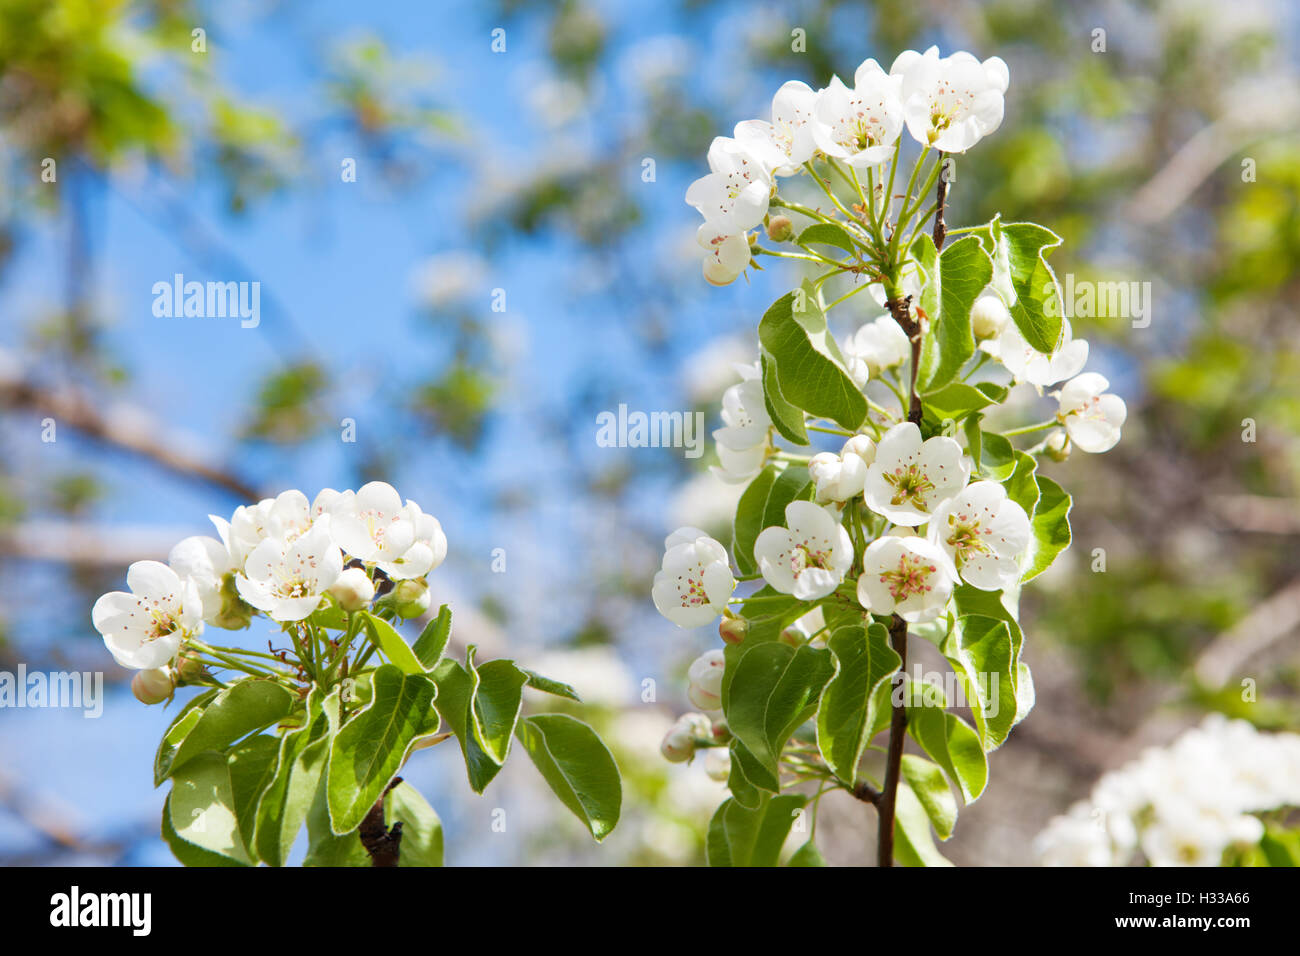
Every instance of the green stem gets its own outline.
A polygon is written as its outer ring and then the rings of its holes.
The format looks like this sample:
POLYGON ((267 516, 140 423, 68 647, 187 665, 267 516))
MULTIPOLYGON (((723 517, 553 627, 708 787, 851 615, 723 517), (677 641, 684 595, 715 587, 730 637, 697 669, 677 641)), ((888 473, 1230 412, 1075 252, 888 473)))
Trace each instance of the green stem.
POLYGON ((1058 425, 1059 421, 1055 419, 1054 419, 1002 432, 1003 437, 1013 437, 1028 434, 1058 425))

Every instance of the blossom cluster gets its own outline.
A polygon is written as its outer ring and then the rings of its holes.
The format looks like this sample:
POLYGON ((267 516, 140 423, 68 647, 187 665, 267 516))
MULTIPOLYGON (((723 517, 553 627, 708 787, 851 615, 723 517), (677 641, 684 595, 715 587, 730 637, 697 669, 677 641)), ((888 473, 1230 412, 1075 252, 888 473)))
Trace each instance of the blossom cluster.
POLYGON ((1147 749, 1137 760, 1101 777, 1089 797, 1049 823, 1036 838, 1033 846, 1041 864, 1065 866, 1124 866, 1140 860, 1152 866, 1219 866, 1230 848, 1246 848, 1259 842, 1266 828, 1257 814, 1274 809, 1300 807, 1300 734, 1262 733, 1246 721, 1211 715, 1168 747, 1147 749))
POLYGON ((127 590, 103 594, 94 605, 91 619, 117 663, 143 672, 134 685, 138 696, 150 689, 170 693, 178 660, 189 644, 196 644, 206 624, 230 630, 245 628, 257 612, 284 626, 305 620, 326 602, 351 612, 371 605, 378 587, 392 587, 394 610, 402 617, 415 617, 428 608, 429 599, 424 577, 446 559, 447 542, 439 521, 384 482, 370 482, 356 491, 324 489, 312 501, 296 488, 237 509, 228 520, 210 515, 219 537, 194 536, 183 539, 170 552, 167 563, 150 560, 136 562, 127 570, 127 590))
POLYGON ((942 58, 935 46, 923 52, 901 52, 887 72, 873 59, 867 59, 856 69, 852 88, 835 76, 824 89, 816 90, 797 80, 783 84, 772 99, 772 121, 750 120, 737 124, 731 137, 715 137, 708 152, 709 174, 693 182, 686 194, 687 203, 699 210, 704 220, 696 236, 704 251, 703 272, 708 282, 722 286, 735 280, 750 263, 749 231, 764 222, 777 178, 794 175, 818 153, 839 160, 860 172, 889 162, 904 127, 917 142, 946 153, 963 153, 1001 125, 1010 72, 998 56, 982 61, 963 50, 942 58))

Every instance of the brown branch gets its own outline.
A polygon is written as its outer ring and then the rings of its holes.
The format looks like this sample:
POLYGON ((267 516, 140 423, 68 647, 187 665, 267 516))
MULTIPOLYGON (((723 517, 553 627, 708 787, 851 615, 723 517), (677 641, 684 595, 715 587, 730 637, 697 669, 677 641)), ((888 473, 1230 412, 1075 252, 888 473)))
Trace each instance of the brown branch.
POLYGON ((946 227, 944 215, 948 186, 947 174, 951 161, 950 157, 943 157, 940 161, 941 165, 937 193, 937 204, 933 234, 933 238, 937 252, 942 250, 946 237, 946 227))
POLYGON ((916 379, 920 361, 921 339, 922 330, 919 322, 911 316, 911 295, 900 299, 889 299, 885 304, 889 312, 906 334, 911 345, 910 396, 910 406, 908 412, 908 420, 919 426, 922 418, 922 404, 916 389, 916 379))
MULTIPOLYGON (((884 867, 893 866, 894 828, 897 791, 901 769, 901 761, 907 720, 905 699, 893 703, 886 763, 886 772, 883 789, 876 803, 878 811, 878 865, 884 867)), ((895 613, 889 627, 891 643, 902 660, 897 677, 897 682, 906 681, 907 643, 907 623, 895 613)), ((890 695, 892 701, 898 695, 890 695)))
POLYGON ((853 797, 861 801, 873 804, 878 806, 881 799, 881 792, 877 790, 868 782, 863 780, 849 791, 853 797))
POLYGON ((390 791, 403 781, 401 777, 395 777, 379 797, 363 819, 358 831, 361 841, 371 858, 373 867, 399 867, 402 824, 399 820, 389 828, 385 825, 384 804, 385 798, 390 791))
POLYGON ((196 478, 225 489, 245 499, 256 500, 262 497, 252 485, 215 464, 183 449, 186 440, 179 436, 160 434, 160 426, 139 410, 120 406, 104 408, 86 392, 71 388, 52 388, 14 377, 0 376, 0 407, 28 409, 91 438, 139 456, 187 478, 196 478))

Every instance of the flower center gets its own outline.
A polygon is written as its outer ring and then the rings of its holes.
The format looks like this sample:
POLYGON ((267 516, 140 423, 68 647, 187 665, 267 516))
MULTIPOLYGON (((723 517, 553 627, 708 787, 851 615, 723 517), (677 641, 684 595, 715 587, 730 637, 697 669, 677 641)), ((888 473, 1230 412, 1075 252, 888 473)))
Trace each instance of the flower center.
POLYGON ((167 612, 155 607, 150 610, 153 621, 146 631, 145 641, 153 641, 173 633, 179 628, 179 623, 167 612))
POLYGON ((830 560, 830 552, 814 549, 806 542, 795 546, 791 549, 790 556, 791 569, 796 577, 804 570, 810 567, 824 569, 828 567, 830 560))
POLYGON ((948 515, 948 521, 951 532, 946 542, 955 550, 958 566, 974 555, 991 553, 991 549, 984 539, 984 533, 980 521, 963 513, 948 515))
POLYGON ((925 507, 925 497, 936 488, 933 483, 917 464, 911 464, 904 468, 896 468, 892 473, 886 472, 883 477, 894 489, 894 495, 891 500, 892 505, 910 504, 922 511, 925 507))
POLYGON ((901 602, 914 595, 923 594, 932 590, 932 586, 926 583, 931 575, 936 571, 936 567, 919 557, 909 554, 900 556, 898 568, 881 572, 879 576, 880 581, 886 584, 892 597, 897 602, 901 602))
POLYGON ((702 576, 703 567, 697 567, 695 575, 678 575, 677 586, 682 608, 703 606, 709 602, 704 587, 702 576))

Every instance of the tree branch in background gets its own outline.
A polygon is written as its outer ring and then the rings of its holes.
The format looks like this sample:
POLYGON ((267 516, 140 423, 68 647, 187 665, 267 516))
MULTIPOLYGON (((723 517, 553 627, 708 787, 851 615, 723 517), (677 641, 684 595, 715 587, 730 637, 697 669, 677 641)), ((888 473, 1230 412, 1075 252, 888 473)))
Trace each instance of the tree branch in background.
POLYGON ((183 477, 204 481, 250 501, 257 501, 261 496, 254 486, 203 455, 186 450, 186 446, 195 446, 196 442, 177 432, 165 433, 161 425, 141 409, 119 404, 102 407, 86 392, 72 388, 56 388, 36 384, 14 374, 6 374, 7 355, 0 352, 0 407, 29 410, 54 419, 56 423, 117 448, 137 455, 183 477))

